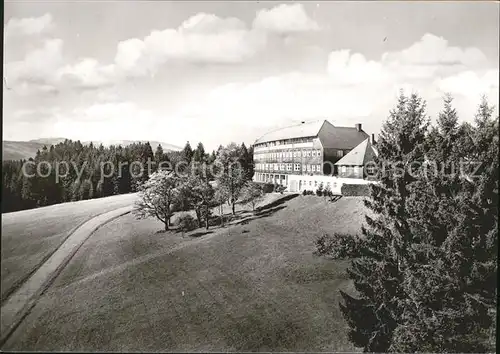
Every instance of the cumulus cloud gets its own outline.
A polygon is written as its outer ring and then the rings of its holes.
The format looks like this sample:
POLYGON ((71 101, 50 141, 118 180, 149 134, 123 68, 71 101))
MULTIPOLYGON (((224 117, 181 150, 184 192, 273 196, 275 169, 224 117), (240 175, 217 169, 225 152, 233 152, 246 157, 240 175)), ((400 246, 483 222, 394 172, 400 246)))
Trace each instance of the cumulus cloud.
POLYGON ((451 93, 453 95, 459 95, 472 98, 477 99, 484 94, 493 98, 498 98, 499 86, 499 70, 490 70, 482 75, 478 75, 476 72, 468 70, 442 79, 438 79, 435 84, 441 92, 451 93))
POLYGON ((332 51, 329 55, 325 74, 309 74, 297 72, 267 78, 255 82, 223 85, 213 89, 204 99, 188 105, 177 115, 184 117, 197 117, 211 121, 216 119, 234 125, 243 126, 250 130, 260 128, 261 132, 272 126, 288 124, 291 120, 314 119, 331 119, 334 124, 349 126, 360 119, 367 123, 367 129, 378 129, 380 123, 394 103, 401 89, 407 94, 415 92, 432 102, 432 110, 440 110, 443 92, 470 97, 465 101, 457 97, 458 104, 468 116, 470 112, 477 104, 480 94, 486 94, 490 97, 498 97, 498 70, 491 70, 479 75, 473 67, 484 60, 484 55, 476 48, 463 48, 448 47, 445 40, 436 40, 437 36, 425 35, 419 42, 398 52, 385 53, 379 60, 369 60, 359 53, 352 53, 349 49, 332 51), (434 47, 443 54, 430 59, 424 59, 425 55, 417 56, 418 49, 426 51, 434 47))
POLYGON ((278 124, 283 124, 292 119, 317 119, 334 116, 348 119, 352 117, 366 116, 370 114, 369 100, 364 95, 363 89, 355 88, 348 89, 337 87, 324 77, 308 74, 293 73, 268 78, 255 82, 244 84, 231 84, 223 85, 214 89, 201 101, 187 105, 177 116, 197 117, 211 121, 224 122, 230 126, 236 126, 248 128, 263 127, 268 127, 278 124))
POLYGON ((263 9, 258 11, 253 22, 253 28, 259 29, 267 31, 285 34, 290 33, 313 31, 319 30, 319 26, 316 21, 315 21, 308 16, 302 4, 294 4, 292 5, 282 4, 270 9, 263 9))
POLYGON ((65 59, 63 51, 63 40, 56 38, 43 40, 41 46, 26 53, 23 59, 18 61, 9 62, 5 64, 4 75, 10 89, 20 95, 45 94, 53 94, 68 88, 93 89, 110 85, 115 78, 115 68, 111 65, 104 66, 98 63, 95 59, 89 58, 82 59, 73 64, 65 64, 65 59))
POLYGON ((50 39, 44 40, 41 47, 31 51, 26 54, 23 60, 11 62, 5 64, 5 76, 13 90, 19 91, 19 93, 28 93, 31 89, 37 92, 51 92, 56 91, 54 83, 57 79, 57 71, 63 64, 63 58, 62 51, 63 41, 59 39, 50 39))
POLYGON ((385 53, 381 59, 385 62, 398 62, 407 65, 463 65, 469 67, 476 67, 484 64, 487 60, 484 54, 478 49, 473 47, 469 48, 464 48, 449 46, 448 41, 442 37, 427 33, 417 42, 408 48, 398 52, 393 52, 385 53))
POLYGON ((352 53, 348 50, 339 50, 331 52, 328 59, 327 71, 339 84, 382 83, 392 83, 410 80, 428 80, 443 76, 455 74, 461 71, 481 68, 487 61, 485 56, 478 48, 464 48, 449 46, 448 41, 443 38, 430 34, 425 34, 420 40, 409 47, 399 51, 387 52, 382 55, 379 61, 367 60, 361 53, 352 53))
POLYGON ((340 50, 338 51, 334 51, 329 54, 327 66, 327 71, 332 77, 334 81, 340 84, 357 84, 379 82, 387 78, 387 74, 384 70, 381 63, 373 61, 367 61, 363 55, 359 53, 355 53, 351 55, 350 50, 340 50))
POLYGON ((57 77, 65 83, 74 87, 85 88, 91 89, 104 87, 112 84, 114 79, 115 69, 113 65, 102 66, 97 60, 92 58, 84 58, 74 64, 61 67, 57 72, 57 77))
POLYGON ((159 122, 161 122, 155 114, 149 110, 139 107, 136 103, 127 101, 98 103, 85 107, 78 107, 65 114, 56 114, 53 129, 53 135, 69 136, 76 133, 80 139, 87 140, 132 139, 134 140, 143 138, 148 139, 152 131, 157 131, 159 122))
POLYGON ((211 14, 199 13, 183 22, 178 28, 152 31, 149 35, 142 39, 133 38, 123 41, 118 44, 115 63, 119 69, 125 72, 139 75, 154 71, 169 59, 174 59, 192 62, 221 63, 237 63, 253 55, 265 42, 265 38, 261 35, 248 29, 244 22, 236 18, 221 18, 211 14))
POLYGON ((10 37, 22 35, 27 36, 39 35, 46 32, 50 31, 53 27, 53 21, 52 17, 50 13, 47 13, 42 16, 38 17, 23 18, 21 19, 15 17, 10 19, 7 23, 5 27, 4 32, 5 37, 10 37))

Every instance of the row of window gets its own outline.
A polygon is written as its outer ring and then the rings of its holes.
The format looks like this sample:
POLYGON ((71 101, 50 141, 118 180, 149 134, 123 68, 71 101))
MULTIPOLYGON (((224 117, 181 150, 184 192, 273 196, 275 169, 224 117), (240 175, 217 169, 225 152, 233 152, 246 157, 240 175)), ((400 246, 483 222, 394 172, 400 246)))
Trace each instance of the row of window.
MULTIPOLYGON (((341 166, 340 173, 350 175, 355 174, 361 174, 363 171, 363 167, 359 166, 341 166)), ((368 175, 376 174, 375 173, 376 171, 374 166, 366 166, 365 171, 368 175)))
POLYGON ((294 138, 292 139, 278 140, 276 141, 268 142, 261 144, 256 145, 256 147, 272 147, 276 146, 292 144, 303 143, 312 142, 312 138, 294 138))
MULTIPOLYGON (((299 188, 301 189, 308 185, 312 187, 314 182, 314 187, 318 187, 319 184, 318 181, 307 181, 303 180, 305 181, 299 181, 299 188)), ((327 183, 322 186, 324 187, 329 186, 327 187, 332 187, 332 186, 329 181, 327 183)), ((333 182, 333 188, 335 188, 337 187, 337 183, 335 182, 333 182)))
POLYGON ((301 165, 300 163, 291 164, 293 163, 280 164, 276 163, 258 163, 255 165, 255 169, 261 171, 292 171, 298 172, 302 171, 313 172, 322 172, 322 164, 305 164, 301 165))
POLYGON ((293 158, 304 157, 321 157, 321 150, 296 150, 294 151, 275 152, 263 153, 255 153, 255 156, 256 160, 259 159, 271 159, 286 158, 290 158, 295 157, 293 158))
MULTIPOLYGON (((318 187, 321 182, 315 181, 310 181, 300 180, 299 183, 299 189, 302 189, 308 186, 312 187, 314 184, 314 187, 318 187)), ((261 182, 270 181, 274 180, 273 175, 263 174, 257 174, 256 176, 256 180, 261 182)), ((331 182, 326 182, 326 184, 323 184, 323 187, 337 188, 337 182, 329 183, 331 182)))

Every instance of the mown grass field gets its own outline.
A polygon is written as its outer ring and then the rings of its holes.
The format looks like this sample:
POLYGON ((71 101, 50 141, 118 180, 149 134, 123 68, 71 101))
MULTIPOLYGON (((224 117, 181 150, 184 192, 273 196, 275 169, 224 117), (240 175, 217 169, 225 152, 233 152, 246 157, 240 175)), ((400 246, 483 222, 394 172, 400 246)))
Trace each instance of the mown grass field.
POLYGON ((62 243, 73 229, 93 217, 102 213, 131 204, 137 198, 136 194, 128 194, 97 199, 67 203, 29 210, 2 214, 1 253, 1 297, 2 301, 33 271, 62 243))
POLYGON ((163 225, 153 220, 135 220, 133 215, 126 215, 103 226, 85 243, 2 349, 7 350, 122 351, 354 351, 346 337, 346 327, 338 306, 340 288, 351 293, 352 286, 345 273, 346 262, 332 261, 313 256, 315 238, 323 233, 335 231, 357 233, 363 221, 364 208, 360 198, 343 198, 332 204, 316 196, 298 197, 265 210, 245 224, 213 229, 206 233, 199 230, 185 235, 172 231, 160 234, 163 225))

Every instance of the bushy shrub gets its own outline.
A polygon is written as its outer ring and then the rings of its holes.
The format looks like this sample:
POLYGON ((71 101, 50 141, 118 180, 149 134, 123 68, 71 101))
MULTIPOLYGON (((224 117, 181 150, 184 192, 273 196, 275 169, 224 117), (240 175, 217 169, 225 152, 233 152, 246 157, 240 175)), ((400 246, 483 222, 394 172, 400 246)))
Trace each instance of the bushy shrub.
POLYGON ((286 189, 286 186, 276 185, 275 188, 274 192, 275 190, 275 192, 283 194, 283 193, 286 189))
POLYGON ((325 197, 329 197, 333 196, 333 193, 330 186, 331 185, 327 185, 323 191, 323 196, 325 197))
POLYGON ((341 194, 344 196, 369 196, 370 194, 370 188, 368 184, 343 184, 341 187, 341 194))
POLYGON ((186 213, 179 216, 177 220, 177 224, 179 229, 185 232, 191 231, 197 228, 198 224, 195 218, 189 214, 186 213))
POLYGON ((326 234, 317 238, 316 243, 316 250, 313 254, 320 256, 326 256, 330 257, 334 259, 339 259, 354 258, 357 256, 356 253, 357 246, 359 241, 358 236, 352 236, 354 235, 336 233, 332 236, 326 234))
POLYGON ((316 195, 318 196, 322 196, 324 191, 323 188, 323 183, 320 183, 316 190, 316 195))
POLYGON ((264 193, 272 193, 274 191, 275 187, 276 186, 272 183, 267 183, 257 182, 258 185, 260 185, 264 193))

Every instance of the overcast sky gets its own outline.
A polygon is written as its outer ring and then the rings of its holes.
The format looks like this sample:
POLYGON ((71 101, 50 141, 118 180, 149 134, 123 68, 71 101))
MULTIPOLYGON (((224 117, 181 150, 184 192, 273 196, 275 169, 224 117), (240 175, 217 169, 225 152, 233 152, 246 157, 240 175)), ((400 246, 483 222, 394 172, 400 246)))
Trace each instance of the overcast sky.
POLYGON ((232 141, 250 143, 270 129, 299 121, 324 118, 338 126, 352 126, 359 121, 368 133, 377 133, 390 108, 394 106, 398 90, 417 91, 427 100, 429 114, 434 116, 441 106, 443 92, 453 93, 461 119, 471 120, 482 93, 487 94, 493 103, 498 103, 499 87, 499 3, 433 2, 317 2, 298 3, 252 2, 36 2, 5 2, 4 26, 3 140, 25 140, 43 137, 64 137, 83 140, 146 139, 163 141, 182 146, 188 139, 193 145, 202 140, 208 150, 232 141))

